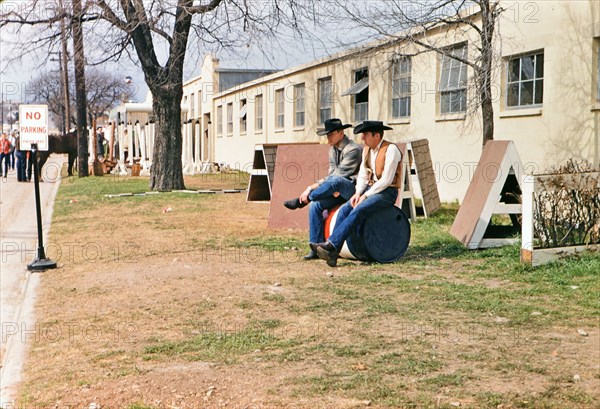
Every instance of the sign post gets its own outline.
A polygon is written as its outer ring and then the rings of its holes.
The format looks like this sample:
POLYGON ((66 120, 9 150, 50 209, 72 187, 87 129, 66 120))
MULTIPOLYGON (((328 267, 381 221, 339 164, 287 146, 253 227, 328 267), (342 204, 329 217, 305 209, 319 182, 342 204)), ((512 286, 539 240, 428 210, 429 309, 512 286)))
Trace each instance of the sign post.
POLYGON ((48 109, 47 105, 19 105, 20 125, 19 124, 20 137, 20 150, 30 150, 33 164, 37 222, 38 244, 36 256, 32 263, 27 265, 28 270, 41 271, 48 269, 52 269, 57 267, 57 263, 46 257, 44 248, 43 239, 41 207, 39 188, 39 172, 37 160, 37 154, 38 150, 48 150, 48 109))

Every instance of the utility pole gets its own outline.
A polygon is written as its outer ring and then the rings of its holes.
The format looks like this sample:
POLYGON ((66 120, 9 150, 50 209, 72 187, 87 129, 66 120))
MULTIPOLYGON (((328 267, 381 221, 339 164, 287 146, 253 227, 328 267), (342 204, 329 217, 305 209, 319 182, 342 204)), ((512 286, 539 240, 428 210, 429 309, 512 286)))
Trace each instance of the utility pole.
POLYGON ((76 96, 77 110, 78 157, 78 173, 79 177, 86 177, 89 175, 88 158, 87 117, 86 112, 87 107, 85 77, 85 63, 82 24, 83 13, 81 0, 73 0, 73 31, 74 56, 76 96))
MULTIPOLYGON (((64 101, 66 122, 64 134, 68 132, 70 128, 70 99, 69 94, 68 59, 68 51, 66 35, 65 20, 64 22, 65 17, 63 16, 60 21, 61 31, 62 55, 62 72, 63 95, 64 101)), ((59 5, 64 14, 65 10, 63 6, 62 0, 59 0, 59 5)))
POLYGON ((12 132, 12 103, 11 99, 8 100, 9 106, 8 118, 9 122, 9 133, 12 132))
MULTIPOLYGON (((61 92, 61 96, 64 96, 65 89, 64 86, 63 63, 62 54, 61 50, 57 52, 52 52, 49 54, 58 54, 58 59, 52 58, 51 57, 50 61, 59 61, 60 84, 61 92)), ((62 108, 62 133, 65 134, 68 130, 68 120, 67 111, 68 109, 66 105, 62 108)), ((64 105, 64 100, 63 103, 64 105)))

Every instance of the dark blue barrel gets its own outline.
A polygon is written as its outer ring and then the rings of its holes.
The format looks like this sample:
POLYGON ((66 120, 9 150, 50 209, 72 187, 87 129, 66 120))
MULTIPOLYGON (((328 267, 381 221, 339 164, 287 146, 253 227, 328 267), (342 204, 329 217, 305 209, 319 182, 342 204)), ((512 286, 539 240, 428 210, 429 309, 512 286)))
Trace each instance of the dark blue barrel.
MULTIPOLYGON (((368 217, 364 223, 360 226, 356 233, 352 234, 346 241, 346 245, 350 254, 345 254, 344 248, 340 253, 341 256, 367 261, 376 261, 382 263, 389 263, 397 260, 404 255, 408 248, 411 233, 410 228, 410 223, 403 211, 397 207, 393 206, 382 210, 368 217)), ((331 231, 335 226, 335 216, 333 221, 330 227, 331 231)))

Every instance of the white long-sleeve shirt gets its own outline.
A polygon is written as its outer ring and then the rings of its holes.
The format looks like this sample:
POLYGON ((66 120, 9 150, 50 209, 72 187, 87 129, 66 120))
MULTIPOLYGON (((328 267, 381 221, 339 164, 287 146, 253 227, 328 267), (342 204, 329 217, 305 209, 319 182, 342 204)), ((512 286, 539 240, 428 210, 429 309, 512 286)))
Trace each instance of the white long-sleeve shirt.
MULTIPOLYGON (((375 182, 365 194, 366 197, 369 197, 384 190, 392 184, 398 165, 402 159, 402 155, 398 147, 392 142, 388 148, 387 147, 383 173, 382 171, 381 179, 378 179, 374 171, 373 174, 373 179, 375 182)), ((357 179, 356 191, 362 194, 367 187, 370 179, 369 174, 364 161, 361 164, 357 179)), ((370 149, 370 158, 369 162, 374 169, 375 167, 376 159, 383 141, 383 138, 375 149, 370 149)))

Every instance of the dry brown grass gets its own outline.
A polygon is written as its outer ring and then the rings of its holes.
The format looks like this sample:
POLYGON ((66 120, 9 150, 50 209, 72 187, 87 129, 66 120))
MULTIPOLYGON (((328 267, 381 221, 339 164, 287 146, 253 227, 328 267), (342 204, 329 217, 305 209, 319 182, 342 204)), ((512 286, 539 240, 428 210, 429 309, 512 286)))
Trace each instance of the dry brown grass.
MULTIPOLYGON (((37 304, 38 321, 21 394, 23 405, 41 407, 82 407, 94 401, 106 408, 245 408, 336 408, 387 407, 448 407, 457 401, 464 407, 538 407, 594 407, 599 398, 598 329, 586 295, 573 306, 581 309, 577 317, 561 314, 555 303, 564 296, 544 293, 523 298, 524 285, 516 277, 478 276, 489 265, 456 249, 456 256, 433 257, 418 230, 430 227, 415 225, 415 246, 404 263, 382 266, 343 260, 332 279, 325 274, 330 270, 321 262, 302 262, 304 232, 266 232, 268 205, 246 203, 244 194, 206 195, 166 194, 108 199, 99 194, 140 188, 142 182, 131 180, 124 185, 76 180, 61 187, 51 233, 49 251, 61 268, 44 273, 37 304), (532 308, 544 311, 540 323, 529 317, 532 308), (589 337, 576 335, 579 325, 588 329, 589 337)), ((232 187, 246 184, 242 181, 205 180, 187 179, 188 188, 232 187)), ((485 253, 503 270, 503 253, 485 253)))

